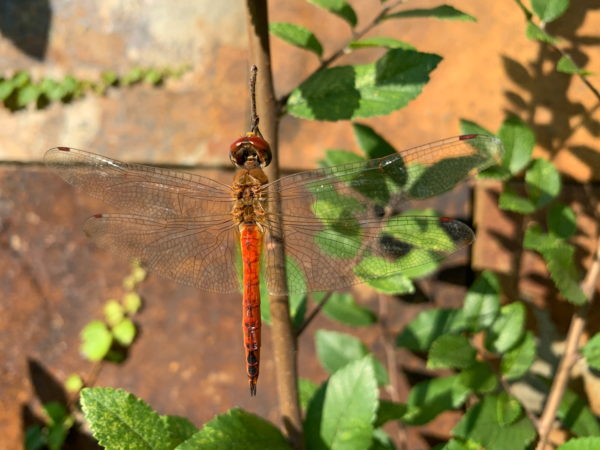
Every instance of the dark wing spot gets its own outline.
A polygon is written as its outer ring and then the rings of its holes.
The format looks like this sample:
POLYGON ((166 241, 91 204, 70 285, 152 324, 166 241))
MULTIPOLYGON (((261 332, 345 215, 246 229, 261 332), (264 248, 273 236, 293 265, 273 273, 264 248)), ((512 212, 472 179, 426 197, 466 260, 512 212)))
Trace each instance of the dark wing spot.
POLYGON ((396 259, 406 255, 412 250, 414 246, 406 242, 399 240, 392 236, 387 234, 382 234, 379 239, 379 244, 382 250, 390 256, 396 259))

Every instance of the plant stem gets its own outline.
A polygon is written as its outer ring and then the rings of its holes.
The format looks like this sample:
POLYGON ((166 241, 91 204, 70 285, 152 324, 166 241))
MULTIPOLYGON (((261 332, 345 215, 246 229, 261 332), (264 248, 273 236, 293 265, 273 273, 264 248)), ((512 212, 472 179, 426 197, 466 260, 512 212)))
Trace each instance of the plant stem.
POLYGON ((549 436, 555 417, 568 383, 573 366, 578 359, 577 353, 580 339, 585 327, 590 304, 593 300, 600 273, 600 235, 592 264, 581 284, 581 289, 590 301, 578 306, 572 318, 567 337, 564 352, 562 356, 556 373, 542 414, 540 419, 538 431, 540 438, 539 443, 536 450, 544 450, 548 441, 549 436))
MULTIPOLYGON (((306 79, 308 79, 318 72, 326 68, 339 57, 346 53, 350 43, 360 38, 381 22, 389 11, 399 5, 408 1, 409 0, 398 0, 383 7, 376 17, 360 31, 353 31, 352 37, 341 46, 328 58, 322 61, 318 68, 311 73, 306 79)), ((286 103, 291 93, 290 92, 280 98, 278 102, 280 110, 280 115, 283 115, 286 103)))
MULTIPOLYGON (((296 340, 290 317, 288 297, 270 295, 270 308, 272 324, 272 332, 276 366, 280 411, 291 446, 296 450, 304 450, 304 441, 298 391, 297 356, 296 340)), ((273 159, 270 165, 265 171, 270 180, 279 179, 278 144, 278 129, 279 123, 272 79, 268 26, 267 0, 247 0, 246 4, 251 64, 256 65, 258 69, 256 100, 260 118, 261 131, 271 147, 273 159)), ((273 254, 279 263, 276 272, 281 279, 279 284, 285 286, 286 277, 285 268, 285 256, 281 236, 273 236, 273 254)), ((278 196, 274 196, 274 210, 280 210, 278 196)), ((275 219, 280 216, 276 214, 275 219)))
POLYGON ((321 310, 329 299, 333 293, 333 291, 328 291, 323 298, 313 310, 310 314, 296 330, 296 338, 300 336, 300 335, 321 310))

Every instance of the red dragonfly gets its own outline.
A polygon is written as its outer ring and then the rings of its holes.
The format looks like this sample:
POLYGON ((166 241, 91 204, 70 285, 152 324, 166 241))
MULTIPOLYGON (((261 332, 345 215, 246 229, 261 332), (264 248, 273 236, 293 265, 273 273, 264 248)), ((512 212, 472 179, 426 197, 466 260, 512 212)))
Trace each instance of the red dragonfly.
POLYGON ((44 158, 46 165, 67 182, 121 210, 127 214, 97 214, 86 221, 83 232, 100 246, 170 280, 220 294, 243 292, 243 331, 246 350, 246 363, 251 395, 255 395, 259 371, 261 332, 259 277, 263 277, 271 294, 280 295, 335 290, 438 260, 473 242, 475 233, 465 224, 448 218, 398 215, 400 206, 412 200, 430 197, 446 191, 482 170, 500 161, 504 150, 500 141, 492 136, 463 135, 417 147, 381 158, 306 171, 269 182, 263 171, 272 158, 269 144, 254 131, 232 142, 229 157, 238 170, 231 186, 204 177, 166 169, 126 163, 67 147, 49 149, 44 158), (283 244, 286 256, 275 250, 283 244), (285 268, 287 275, 281 278, 281 267, 285 268))

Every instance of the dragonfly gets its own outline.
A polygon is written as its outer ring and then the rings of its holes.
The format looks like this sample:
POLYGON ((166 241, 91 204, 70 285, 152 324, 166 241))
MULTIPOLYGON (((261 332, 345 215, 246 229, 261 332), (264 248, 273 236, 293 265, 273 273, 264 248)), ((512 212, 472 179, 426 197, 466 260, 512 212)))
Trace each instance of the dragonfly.
POLYGON ((127 163, 68 147, 49 149, 43 158, 47 167, 70 184, 120 210, 126 214, 96 214, 86 221, 83 228, 86 235, 104 249, 139 264, 147 270, 173 281, 218 294, 243 293, 242 325, 246 359, 245 363, 251 396, 255 396, 259 373, 261 338, 260 279, 265 280, 270 295, 284 295, 336 290, 400 272, 441 259, 475 241, 474 231, 462 222, 445 217, 398 214, 408 202, 431 197, 450 190, 457 184, 500 162, 504 151, 501 141, 491 136, 470 134, 449 138, 374 159, 305 171, 269 182, 263 170, 272 160, 270 144, 260 135, 257 119, 250 132, 234 141, 230 147, 230 158, 237 171, 230 186, 202 176, 156 167, 127 163))

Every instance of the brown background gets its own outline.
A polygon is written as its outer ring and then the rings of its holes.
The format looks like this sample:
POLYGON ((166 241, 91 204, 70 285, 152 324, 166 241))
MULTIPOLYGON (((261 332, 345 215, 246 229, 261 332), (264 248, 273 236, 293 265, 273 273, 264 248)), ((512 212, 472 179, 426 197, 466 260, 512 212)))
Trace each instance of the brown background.
MULTIPOLYGON (((39 164, 46 149, 58 145, 73 146, 127 161, 193 166, 189 169, 226 182, 230 179, 227 150, 230 143, 247 130, 247 44, 243 1, 153 0, 104 1, 14 0, 0 5, 0 75, 27 68, 38 79, 44 76, 96 79, 109 68, 123 74, 135 66, 192 67, 180 80, 168 80, 160 89, 144 85, 110 90, 105 97, 87 96, 68 105, 56 103, 43 110, 29 108, 13 113, 0 107, 0 383, 0 448, 20 449, 23 428, 40 409, 40 400, 60 399, 60 386, 71 372, 87 373, 91 366, 78 355, 79 332, 87 322, 102 315, 103 302, 122 293, 121 280, 130 271, 127 263, 95 247, 80 231, 83 221, 93 213, 111 211, 107 206, 71 188, 39 164)), ((459 118, 467 118, 495 132, 509 111, 521 116, 537 133, 536 155, 554 159, 569 184, 562 197, 578 211, 578 257, 585 268, 597 234, 598 188, 585 189, 578 183, 600 179, 600 105, 579 79, 553 70, 558 57, 549 47, 524 38, 525 20, 513 1, 455 0, 452 5, 478 18, 477 24, 419 19, 386 22, 368 34, 395 37, 444 58, 419 97, 402 110, 382 118, 364 120, 400 149, 459 134, 459 118)), ((215 296, 150 275, 140 288, 146 305, 136 320, 142 331, 123 366, 106 365, 97 384, 124 388, 143 398, 160 413, 185 415, 198 425, 236 405, 279 423, 269 329, 265 328, 259 397, 249 398, 243 367, 239 296, 215 296)), ((567 326, 570 307, 556 296, 539 257, 525 253, 520 266, 513 263, 523 225, 519 217, 496 210, 497 186, 487 185, 477 188, 474 218, 479 234, 473 257, 476 269, 491 268, 502 274, 509 300, 517 294, 515 271, 522 274, 520 289, 530 304, 530 325, 543 337, 540 344, 549 356, 535 370, 549 374, 567 326), (558 321, 555 331, 539 326, 548 315, 558 321)), ((281 163, 285 172, 314 168, 327 148, 356 149, 350 123, 309 122, 285 116, 281 125, 281 163)), ((593 0, 573 1, 567 14, 547 27, 580 64, 600 74, 600 4, 593 0)), ((443 272, 418 285, 431 303, 391 302, 392 326, 395 331, 425 307, 459 305, 472 276, 462 268, 470 256, 465 252, 450 260, 443 272)), ((351 36, 346 23, 301 0, 270 1, 271 21, 289 21, 307 26, 322 40, 326 57, 351 36)), ((319 65, 315 56, 272 38, 276 93, 286 94, 319 65)), ((378 328, 353 330, 320 317, 299 341, 300 374, 320 383, 327 376, 316 360, 312 335, 318 327, 353 332, 383 356, 378 328)), ((445 436, 459 416, 444 412, 428 429, 410 431, 410 448, 423 448, 445 436)), ((467 185, 434 202, 447 215, 471 221, 471 194, 467 185)), ((379 0, 354 0, 360 29, 376 15, 379 0)), ((338 64, 372 62, 384 50, 361 50, 343 57, 338 64)), ((423 362, 400 350, 398 356, 405 370, 423 373, 423 362)), ((377 298, 365 288, 355 290, 362 303, 377 308, 377 298)), ((413 0, 405 8, 437 7, 439 1, 413 0)), ((583 369, 584 386, 594 386, 594 379, 583 369)), ((407 377, 399 387, 404 399, 409 386, 407 377)), ((523 396, 534 404, 537 398, 525 389, 523 396)))

